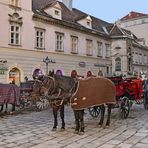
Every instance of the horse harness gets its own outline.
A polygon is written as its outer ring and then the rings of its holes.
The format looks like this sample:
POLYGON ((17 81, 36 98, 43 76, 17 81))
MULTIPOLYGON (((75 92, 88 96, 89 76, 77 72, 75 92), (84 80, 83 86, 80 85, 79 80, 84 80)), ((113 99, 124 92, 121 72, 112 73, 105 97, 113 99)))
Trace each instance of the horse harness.
MULTIPOLYGON (((66 93, 66 96, 62 94, 62 92, 66 92, 66 90, 62 87, 58 87, 58 93, 55 97, 54 99, 48 99, 51 106, 54 107, 60 107, 64 104, 62 103, 68 103, 68 101, 66 101, 66 99, 71 98, 77 89, 78 84, 78 80, 76 79, 75 78, 75 82, 71 89, 70 88, 69 93, 66 93)), ((53 80, 54 86, 53 90, 51 94, 54 93, 57 87, 56 86, 55 78, 54 77, 50 77, 49 75, 49 79, 50 78, 53 80)))

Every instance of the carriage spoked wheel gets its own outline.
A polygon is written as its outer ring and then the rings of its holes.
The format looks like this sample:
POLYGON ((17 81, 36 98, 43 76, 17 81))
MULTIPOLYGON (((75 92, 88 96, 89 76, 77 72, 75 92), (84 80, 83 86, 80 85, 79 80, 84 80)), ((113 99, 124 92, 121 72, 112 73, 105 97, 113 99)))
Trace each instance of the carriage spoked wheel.
POLYGON ((37 109, 41 111, 47 109, 49 106, 49 102, 46 98, 42 97, 39 97, 38 101, 36 101, 36 105, 37 109))
POLYGON ((130 110, 130 109, 132 105, 132 104, 129 99, 129 98, 125 96, 122 98, 120 110, 121 111, 120 114, 121 112, 121 117, 124 119, 128 117, 130 110))
POLYGON ((98 117, 100 113, 100 107, 98 106, 93 106, 95 107, 90 107, 89 110, 90 115, 93 117, 98 117))

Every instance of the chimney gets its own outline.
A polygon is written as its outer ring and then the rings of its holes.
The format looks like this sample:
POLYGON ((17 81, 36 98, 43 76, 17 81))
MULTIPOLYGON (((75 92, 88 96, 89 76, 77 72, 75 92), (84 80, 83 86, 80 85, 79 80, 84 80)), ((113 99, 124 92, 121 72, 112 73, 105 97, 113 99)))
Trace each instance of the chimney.
POLYGON ((72 0, 62 0, 63 3, 71 10, 72 10, 72 0))

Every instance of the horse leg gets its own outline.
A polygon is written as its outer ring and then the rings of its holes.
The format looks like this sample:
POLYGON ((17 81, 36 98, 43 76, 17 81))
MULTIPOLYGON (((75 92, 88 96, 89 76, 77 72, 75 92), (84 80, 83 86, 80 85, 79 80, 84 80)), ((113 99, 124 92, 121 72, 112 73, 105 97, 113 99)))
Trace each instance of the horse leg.
POLYGON ((2 113, 4 106, 5 105, 1 105, 0 113, 1 111, 2 113))
POLYGON ((104 121, 105 108, 105 106, 103 105, 100 106, 101 112, 101 118, 99 124, 99 125, 103 126, 102 125, 104 121))
POLYGON ((110 121, 111 111, 112 105, 110 103, 108 106, 108 114, 107 119, 106 126, 109 126, 110 125, 110 121))
POLYGON ((65 126, 64 115, 64 104, 62 104, 60 111, 61 121, 62 119, 62 125, 61 130, 65 130, 65 126))
POLYGON ((80 135, 83 135, 84 133, 84 109, 79 111, 80 125, 80 135))
POLYGON ((8 113, 8 104, 6 102, 5 107, 5 113, 8 113))
POLYGON ((79 116, 79 111, 75 110, 74 109, 75 122, 76 126, 75 129, 75 133, 78 134, 79 132, 80 127, 79 116))
POLYGON ((12 108, 10 114, 13 114, 15 111, 15 104, 11 104, 12 106, 12 108))
POLYGON ((52 131, 56 131, 57 126, 58 122, 57 120, 58 108, 57 107, 53 107, 53 111, 54 121, 54 125, 52 131))

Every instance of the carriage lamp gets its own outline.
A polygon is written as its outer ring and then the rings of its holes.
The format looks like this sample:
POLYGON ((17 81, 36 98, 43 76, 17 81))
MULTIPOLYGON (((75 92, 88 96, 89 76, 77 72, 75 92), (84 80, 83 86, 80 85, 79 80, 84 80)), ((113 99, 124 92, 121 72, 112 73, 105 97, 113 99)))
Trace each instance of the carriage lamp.
POLYGON ((46 65, 46 75, 48 75, 48 64, 51 63, 56 63, 54 59, 50 59, 48 56, 44 59, 43 60, 43 61, 46 65))

